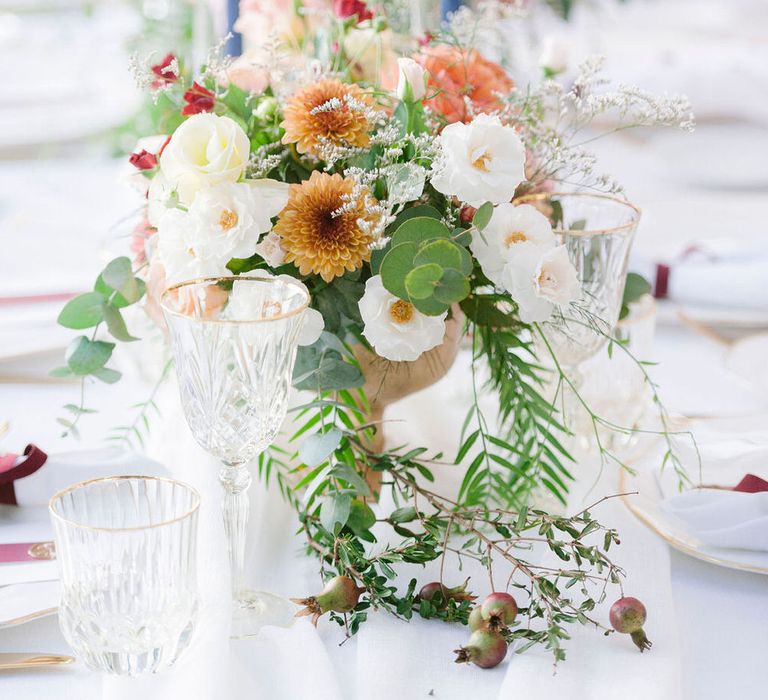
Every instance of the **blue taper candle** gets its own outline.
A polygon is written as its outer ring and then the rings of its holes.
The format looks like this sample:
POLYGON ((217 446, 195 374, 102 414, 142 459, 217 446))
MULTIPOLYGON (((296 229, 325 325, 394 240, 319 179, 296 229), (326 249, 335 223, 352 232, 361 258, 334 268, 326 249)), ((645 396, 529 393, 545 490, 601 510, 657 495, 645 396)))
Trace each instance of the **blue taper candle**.
POLYGON ((462 0, 442 0, 441 9, 441 16, 443 21, 447 21, 448 17, 448 14, 457 11, 462 4, 463 4, 462 0))
POLYGON ((227 30, 231 35, 230 39, 228 40, 225 49, 228 56, 239 56, 242 52, 242 40, 241 35, 234 30, 234 25, 239 15, 239 0, 227 0, 227 30))

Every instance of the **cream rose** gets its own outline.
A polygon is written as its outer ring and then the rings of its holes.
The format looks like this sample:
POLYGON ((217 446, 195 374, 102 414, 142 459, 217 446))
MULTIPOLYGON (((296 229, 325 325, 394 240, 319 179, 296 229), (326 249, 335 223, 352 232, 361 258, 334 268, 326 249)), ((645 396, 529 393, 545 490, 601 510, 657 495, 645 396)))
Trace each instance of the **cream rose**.
POLYGON ((200 188, 225 182, 236 182, 243 174, 249 158, 249 140, 243 129, 232 119, 210 113, 205 113, 190 117, 173 134, 160 159, 160 169, 166 181, 177 192, 180 202, 189 206, 200 188))
POLYGON ((513 128, 502 124, 497 116, 481 114, 468 124, 457 122, 445 127, 438 138, 442 155, 435 167, 432 182, 435 189, 448 196, 454 196, 476 208, 487 201, 498 204, 511 201, 517 187, 525 178, 525 147, 513 128))

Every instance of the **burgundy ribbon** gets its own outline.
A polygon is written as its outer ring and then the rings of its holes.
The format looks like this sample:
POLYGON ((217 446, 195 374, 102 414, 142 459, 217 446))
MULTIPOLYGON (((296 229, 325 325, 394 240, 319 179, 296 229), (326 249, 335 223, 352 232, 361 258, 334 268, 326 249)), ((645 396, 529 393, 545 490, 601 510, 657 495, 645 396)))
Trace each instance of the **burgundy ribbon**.
POLYGON ((656 276, 653 294, 655 298, 660 299, 666 298, 668 291, 670 268, 668 265, 662 264, 657 264, 656 269, 656 276))
POLYGON ((47 454, 33 444, 28 444, 24 451, 24 459, 14 466, 16 459, 16 455, 5 455, 0 458, 0 504, 18 505, 14 487, 14 481, 30 475, 42 467, 47 459, 47 454))

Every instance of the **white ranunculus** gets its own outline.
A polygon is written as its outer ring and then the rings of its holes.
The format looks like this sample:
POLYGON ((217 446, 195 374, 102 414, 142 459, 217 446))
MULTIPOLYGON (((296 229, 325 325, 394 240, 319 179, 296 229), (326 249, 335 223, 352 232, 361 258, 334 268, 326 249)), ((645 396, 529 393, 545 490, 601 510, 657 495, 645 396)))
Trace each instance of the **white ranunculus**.
MULTIPOLYGON (((143 172, 132 165, 126 160, 122 168, 120 179, 137 191, 143 196, 147 195, 150 184, 152 180, 144 175, 143 172)), ((168 138, 168 135, 160 134, 139 138, 131 153, 137 154, 143 151, 156 155, 168 138)))
POLYGON ((166 210, 157 223, 157 252, 166 272, 166 284, 170 285, 201 277, 229 275, 226 265, 230 258, 223 256, 215 256, 211 254, 205 257, 197 254, 194 248, 194 232, 188 213, 176 208, 166 210))
POLYGON ((502 274, 504 267, 514 254, 519 244, 529 242, 541 247, 554 247, 557 242, 549 220, 533 206, 525 204, 516 206, 509 203, 503 203, 495 207, 489 223, 482 232, 473 231, 470 248, 474 256, 478 261, 484 274, 497 285, 503 285, 502 274))
POLYGON ((513 127, 503 125, 497 116, 481 114, 468 124, 458 122, 445 127, 438 138, 442 154, 437 163, 432 178, 432 185, 440 192, 448 196, 453 196, 477 208, 486 201, 498 204, 510 201, 517 187, 525 178, 525 147, 513 127))
POLYGON ((424 68, 417 62, 413 59, 408 57, 398 58, 398 74, 397 97, 402 100, 413 101, 419 101, 423 100, 426 94, 427 80, 427 74, 424 68))
MULTIPOLYGON (((263 290, 253 283, 236 281, 230 294, 223 316, 232 319, 247 319, 255 317, 253 311, 264 301, 263 290)), ((317 341, 324 328, 324 320, 320 312, 312 308, 307 308, 304 312, 302 327, 299 332, 298 345, 310 345, 317 341)), ((255 270, 247 274, 248 277, 259 277, 267 279, 280 279, 298 285, 309 295, 307 288, 301 281, 288 275, 274 275, 264 270, 255 270)), ((279 314, 280 308, 275 309, 279 314)))
POLYGON ((410 303, 399 299, 384 288, 380 276, 376 275, 367 281, 364 294, 358 303, 364 325, 363 334, 379 356, 394 361, 414 361, 424 352, 434 348, 442 342, 445 334, 445 320, 447 313, 437 316, 428 316, 420 312, 410 303))
POLYGON ((519 314, 522 321, 527 323, 547 321, 555 307, 564 307, 579 297, 580 285, 576 270, 569 258, 566 248, 562 245, 551 248, 543 248, 532 243, 527 242, 519 244, 510 260, 505 266, 503 272, 503 284, 519 307, 519 314))
POLYGON ((248 137, 240 125, 230 118, 209 113, 202 113, 191 117, 179 126, 172 136, 160 159, 161 171, 184 205, 190 205, 197 191, 204 187, 225 182, 235 182, 240 179, 248 162, 250 145, 248 137))
POLYGON ((280 236, 274 232, 269 232, 256 246, 254 250, 259 255, 272 267, 276 268, 282 265, 285 260, 286 252, 282 245, 282 240, 280 236))

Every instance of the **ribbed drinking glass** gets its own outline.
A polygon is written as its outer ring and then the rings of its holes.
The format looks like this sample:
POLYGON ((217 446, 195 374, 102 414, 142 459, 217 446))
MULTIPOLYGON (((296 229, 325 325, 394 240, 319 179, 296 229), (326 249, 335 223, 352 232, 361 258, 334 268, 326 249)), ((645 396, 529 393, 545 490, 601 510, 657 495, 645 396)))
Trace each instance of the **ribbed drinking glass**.
POLYGON ((244 561, 249 502, 247 492, 252 477, 246 465, 274 441, 286 414, 298 339, 310 298, 304 286, 286 277, 225 277, 186 282, 166 290, 161 304, 170 332, 182 405, 192 434, 200 446, 223 463, 219 478, 224 490, 223 515, 231 568, 233 603, 232 637, 254 636, 264 624, 287 624, 295 609, 287 600, 271 594, 248 590, 245 584, 244 561))
POLYGON ((121 675, 134 675, 157 672, 173 664, 190 642, 197 618, 198 598, 196 562, 198 493, 185 483, 155 477, 127 476, 98 479, 73 485, 56 494, 49 504, 61 577, 60 628, 75 653, 91 669, 121 675))

